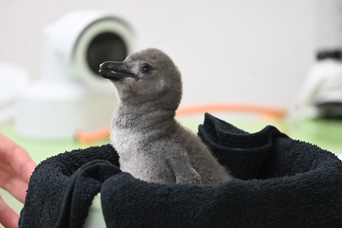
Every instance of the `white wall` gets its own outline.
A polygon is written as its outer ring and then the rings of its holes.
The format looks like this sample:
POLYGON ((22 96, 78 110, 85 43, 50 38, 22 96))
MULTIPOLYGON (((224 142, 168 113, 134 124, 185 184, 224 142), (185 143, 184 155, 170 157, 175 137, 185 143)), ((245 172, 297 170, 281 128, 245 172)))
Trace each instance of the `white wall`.
POLYGON ((214 0, 210 1, 198 0, 175 0, 171 1, 149 0, 72 0, 45 1, 41 0, 0 0, 0 60, 10 61, 23 66, 29 71, 33 79, 39 79, 41 72, 43 35, 42 30, 46 25, 51 23, 67 12, 77 9, 95 9, 106 10, 128 21, 136 31, 139 49, 150 47, 157 47, 168 53, 179 67, 183 75, 184 89, 183 105, 188 104, 208 102, 248 103, 284 107, 290 105, 309 67, 313 62, 318 43, 316 16, 316 8, 317 4, 315 0, 298 0, 294 1, 284 0, 214 0))

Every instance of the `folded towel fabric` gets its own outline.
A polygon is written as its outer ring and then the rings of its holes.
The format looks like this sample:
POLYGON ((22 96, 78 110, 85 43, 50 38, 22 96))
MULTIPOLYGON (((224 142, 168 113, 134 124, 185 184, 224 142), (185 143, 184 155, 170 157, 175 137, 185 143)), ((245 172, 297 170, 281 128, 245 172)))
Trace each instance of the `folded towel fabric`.
POLYGON ((307 143, 293 140, 270 125, 259 132, 250 134, 206 113, 204 124, 199 127, 199 135, 220 162, 231 170, 236 179, 214 186, 182 185, 175 184, 169 185, 143 182, 119 170, 118 156, 114 149, 109 145, 64 153, 43 161, 36 169, 31 178, 24 207, 21 213, 19 227, 82 227, 92 200, 97 193, 101 191, 101 204, 107 227, 304 227, 342 227, 342 163, 334 154, 307 143))

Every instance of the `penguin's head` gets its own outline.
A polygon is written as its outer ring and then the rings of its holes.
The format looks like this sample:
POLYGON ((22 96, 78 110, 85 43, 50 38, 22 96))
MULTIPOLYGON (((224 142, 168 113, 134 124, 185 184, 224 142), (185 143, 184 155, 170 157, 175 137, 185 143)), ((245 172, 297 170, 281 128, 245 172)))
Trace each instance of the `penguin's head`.
POLYGON ((117 90, 120 101, 140 104, 139 103, 153 102, 176 110, 180 102, 182 94, 182 87, 181 74, 169 56, 157 49, 150 48, 130 55, 122 62, 112 61, 108 61, 101 64, 99 72, 103 77, 111 80, 114 84, 117 90))

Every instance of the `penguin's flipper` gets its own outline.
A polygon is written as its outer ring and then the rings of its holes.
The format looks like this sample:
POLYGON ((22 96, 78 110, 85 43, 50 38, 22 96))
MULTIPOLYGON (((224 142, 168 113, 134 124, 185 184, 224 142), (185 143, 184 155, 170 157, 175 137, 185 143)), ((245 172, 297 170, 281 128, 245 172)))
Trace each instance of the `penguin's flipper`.
POLYGON ((171 159, 167 160, 167 163, 170 168, 173 172, 175 176, 177 185, 178 184, 195 184, 202 185, 202 180, 200 176, 197 172, 191 165, 189 161, 186 161, 189 159, 181 159, 178 157, 172 157, 171 159))

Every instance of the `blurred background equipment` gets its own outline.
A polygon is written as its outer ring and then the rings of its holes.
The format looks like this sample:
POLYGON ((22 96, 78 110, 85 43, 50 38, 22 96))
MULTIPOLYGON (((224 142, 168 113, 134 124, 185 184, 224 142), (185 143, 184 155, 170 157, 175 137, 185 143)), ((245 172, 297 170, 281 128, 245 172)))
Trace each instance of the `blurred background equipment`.
POLYGON ((6 122, 13 121, 15 113, 15 108, 16 102, 18 98, 29 82, 29 76, 27 71, 21 67, 13 63, 5 62, 0 61, 0 123, 4 123, 6 122))
POLYGON ((18 104, 18 110, 15 125, 19 134, 27 137, 41 139, 72 139, 79 130, 95 130, 107 126, 116 104, 115 99, 115 91, 111 82, 97 75, 99 64, 107 60, 124 60, 128 54, 134 50, 134 35, 130 26, 122 20, 104 12, 89 10, 79 10, 67 14, 45 29, 45 40, 43 68, 43 74, 40 80, 36 82, 23 92, 18 104))
POLYGON ((338 119, 342 119, 342 50, 326 50, 318 52, 317 57, 317 61, 310 70, 301 89, 296 106, 297 118, 315 118, 338 119))

